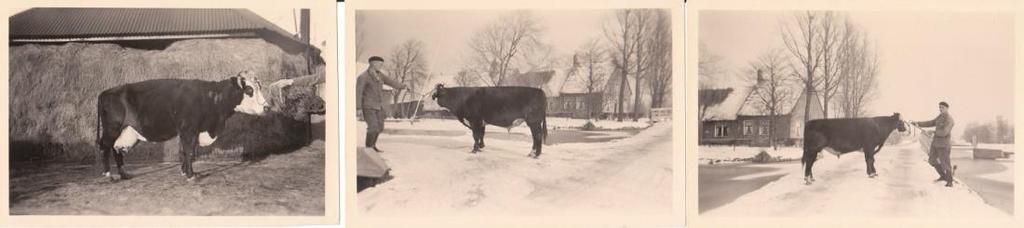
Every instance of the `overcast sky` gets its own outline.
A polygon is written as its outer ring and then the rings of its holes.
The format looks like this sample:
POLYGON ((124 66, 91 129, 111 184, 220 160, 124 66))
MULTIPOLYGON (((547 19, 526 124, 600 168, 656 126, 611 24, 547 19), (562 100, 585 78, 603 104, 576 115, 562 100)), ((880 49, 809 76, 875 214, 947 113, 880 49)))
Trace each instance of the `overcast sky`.
MULTIPOLYGON (((977 121, 993 121, 996 115, 1001 115, 1013 123, 1014 69, 1014 29, 1012 13, 921 12, 847 12, 852 20, 866 30, 876 43, 880 54, 879 96, 869 108, 872 115, 890 115, 894 112, 901 112, 907 120, 929 120, 938 114, 937 102, 946 101, 951 105, 950 112, 956 121, 955 133, 962 132, 967 123, 977 121)), ((722 57, 729 70, 745 67, 761 53, 771 48, 784 48, 779 31, 779 21, 792 21, 792 11, 701 11, 699 17, 699 41, 705 44, 710 51, 722 57)))
MULTIPOLYGON (((369 56, 388 56, 394 48, 409 39, 416 39, 424 42, 429 71, 444 79, 451 78, 461 68, 465 54, 468 52, 468 41, 476 31, 481 30, 484 26, 497 20, 500 15, 513 12, 498 10, 361 10, 356 13, 365 13, 366 39, 364 59, 356 60, 364 63, 369 56)), ((596 38, 604 39, 602 27, 605 19, 610 19, 612 10, 536 10, 532 12, 539 20, 544 29, 542 39, 554 48, 554 56, 559 57, 569 56, 588 40, 596 38)))

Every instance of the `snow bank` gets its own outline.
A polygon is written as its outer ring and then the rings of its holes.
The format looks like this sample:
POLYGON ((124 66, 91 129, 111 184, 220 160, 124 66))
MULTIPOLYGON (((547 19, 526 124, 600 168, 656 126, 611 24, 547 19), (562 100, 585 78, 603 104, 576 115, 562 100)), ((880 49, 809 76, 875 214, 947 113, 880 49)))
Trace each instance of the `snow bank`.
POLYGON ((739 146, 735 147, 731 146, 701 146, 698 150, 698 160, 700 164, 705 164, 711 161, 738 162, 744 159, 748 159, 752 158, 762 151, 766 152, 773 157, 784 159, 800 159, 802 156, 802 149, 798 147, 779 147, 777 151, 769 147, 757 147, 739 146))
MULTIPOLYGON (((669 214, 672 209, 672 181, 671 124, 662 123, 640 132, 637 136, 601 143, 570 143, 545 146, 539 159, 527 158, 531 145, 523 142, 489 138, 483 152, 470 154, 472 145, 466 138, 437 136, 383 134, 378 144, 385 152, 380 154, 392 169, 393 180, 365 190, 357 195, 357 212, 377 216, 494 215, 532 215, 543 216, 577 214, 605 214, 612 215, 635 214, 669 214)), ((413 126, 465 127, 451 120, 420 122, 413 126)), ((360 143, 365 124, 359 121, 359 139, 360 143)), ((388 124, 390 129, 409 124, 388 124)))
POLYGON ((925 154, 914 144, 907 144, 891 150, 885 150, 877 155, 875 165, 880 176, 876 178, 868 178, 865 172, 863 153, 851 153, 839 157, 827 155, 814 164, 814 174, 817 181, 810 185, 804 185, 802 171, 798 168, 789 168, 790 174, 755 191, 741 197, 732 203, 704 213, 709 216, 782 217, 802 217, 813 216, 842 217, 940 217, 944 218, 987 217, 1008 217, 1006 213, 984 203, 982 199, 965 185, 959 183, 952 188, 943 187, 944 182, 931 182, 937 175, 932 167, 927 164, 925 154))

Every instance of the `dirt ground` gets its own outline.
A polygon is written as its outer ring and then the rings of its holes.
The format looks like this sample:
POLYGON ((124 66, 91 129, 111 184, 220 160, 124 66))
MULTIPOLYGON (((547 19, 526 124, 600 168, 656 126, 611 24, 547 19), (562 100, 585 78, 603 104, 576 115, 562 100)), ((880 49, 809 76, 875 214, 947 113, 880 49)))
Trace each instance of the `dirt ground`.
POLYGON ((193 215, 197 216, 216 215, 301 215, 318 216, 324 214, 324 183, 325 152, 323 140, 317 140, 309 145, 293 152, 273 155, 257 162, 195 162, 194 167, 201 177, 198 181, 190 182, 180 175, 180 163, 127 164, 128 172, 134 175, 133 179, 113 181, 100 175, 99 169, 94 165, 60 164, 30 165, 20 164, 13 167, 10 178, 10 214, 15 215, 193 215))

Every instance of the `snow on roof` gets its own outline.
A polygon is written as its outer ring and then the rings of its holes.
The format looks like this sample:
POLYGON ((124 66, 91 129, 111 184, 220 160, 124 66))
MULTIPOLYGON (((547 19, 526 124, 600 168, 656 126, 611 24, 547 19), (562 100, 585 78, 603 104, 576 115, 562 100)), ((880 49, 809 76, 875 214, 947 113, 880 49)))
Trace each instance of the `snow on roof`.
POLYGON ((739 110, 746 100, 751 91, 752 87, 746 86, 737 86, 735 87, 731 87, 733 90, 722 103, 707 107, 702 120, 735 120, 739 110))

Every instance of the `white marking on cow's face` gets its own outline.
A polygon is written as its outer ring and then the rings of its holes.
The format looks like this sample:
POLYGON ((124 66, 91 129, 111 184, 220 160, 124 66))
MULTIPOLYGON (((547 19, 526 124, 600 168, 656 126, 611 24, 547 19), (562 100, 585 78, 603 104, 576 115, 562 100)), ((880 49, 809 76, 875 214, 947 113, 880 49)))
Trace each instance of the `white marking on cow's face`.
POLYGON ((127 152, 131 148, 139 141, 148 141, 143 136, 130 126, 129 126, 124 129, 116 140, 114 144, 114 149, 118 151, 122 151, 127 152))
POLYGON ((257 115, 263 115, 268 104, 261 91, 261 87, 259 82, 256 78, 252 76, 250 71, 245 71, 239 74, 239 85, 243 92, 243 98, 239 105, 238 105, 233 109, 236 111, 248 114, 257 115))
POLYGON ((213 144, 216 139, 216 137, 211 137, 208 132, 201 132, 198 137, 199 145, 205 147, 210 145, 213 144))

